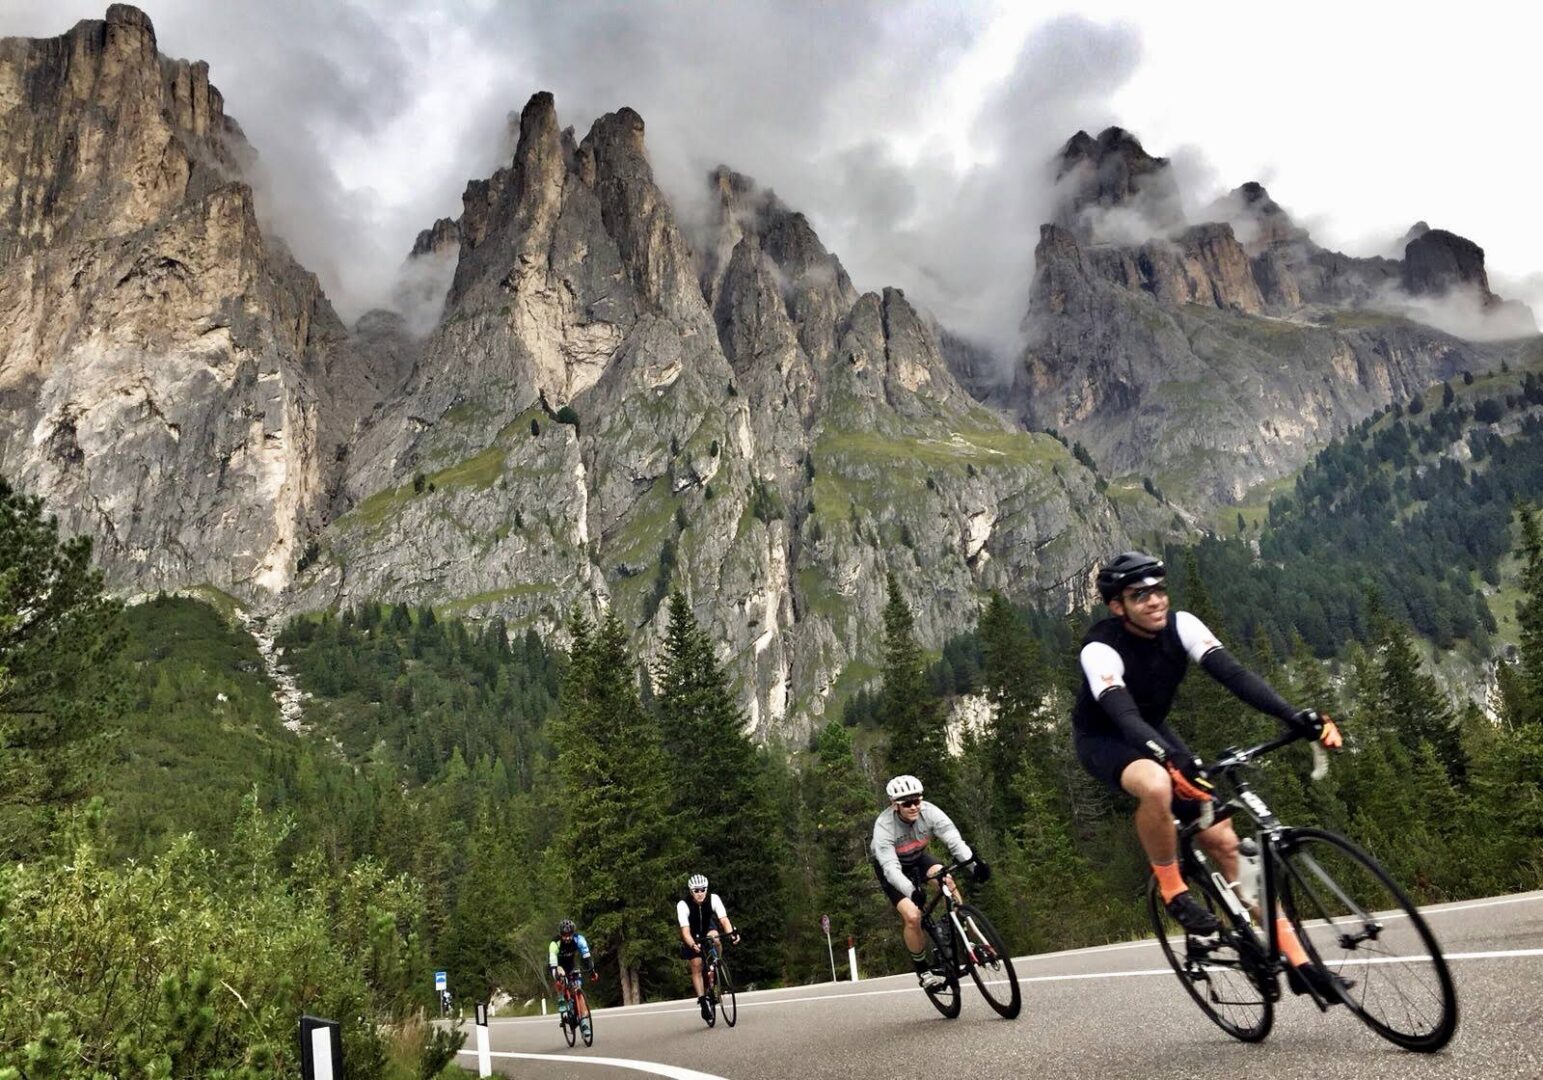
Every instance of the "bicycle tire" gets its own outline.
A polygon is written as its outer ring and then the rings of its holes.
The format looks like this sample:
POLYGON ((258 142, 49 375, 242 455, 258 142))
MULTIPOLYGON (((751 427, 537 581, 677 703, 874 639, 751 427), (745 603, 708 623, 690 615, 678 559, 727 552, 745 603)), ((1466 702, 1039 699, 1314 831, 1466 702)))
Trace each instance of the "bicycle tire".
POLYGON ((1458 1009, 1453 979, 1439 945, 1416 905, 1376 860, 1341 835, 1317 828, 1286 829, 1278 846, 1282 907, 1311 959, 1332 973, 1355 980, 1355 985, 1340 997, 1349 1010, 1381 1037, 1407 1050, 1429 1053, 1445 1047, 1457 1029, 1458 1009), (1430 1006, 1421 1030, 1409 1030, 1397 1025, 1415 1020, 1410 1008, 1423 1003, 1430 1006), (1407 984, 1412 976, 1420 987, 1413 995, 1394 981, 1402 978, 1407 984), (1405 949, 1416 950, 1403 960, 1399 955, 1405 949))
POLYGON ((716 1024, 718 1004, 718 993, 713 971, 713 965, 704 958, 703 965, 703 973, 704 985, 709 1007, 704 1019, 709 1028, 713 1028, 716 1024))
POLYGON ((577 1022, 573 1018, 576 1006, 570 1003, 570 1010, 560 1018, 560 1023, 566 1043, 570 1048, 575 1045, 577 1034, 577 1022))
POLYGON ((1267 1037, 1274 1025, 1275 974, 1261 970, 1256 951, 1238 947, 1238 934, 1253 934, 1253 930, 1236 926, 1229 910, 1217 901, 1208 888, 1187 872, 1185 876, 1192 890, 1223 923, 1224 930, 1212 948, 1208 939, 1192 939, 1167 913, 1155 877, 1148 882, 1148 911, 1157 940, 1173 971, 1193 1001, 1210 1020, 1230 1036, 1243 1042, 1258 1043, 1267 1037), (1184 951, 1181 957, 1172 940, 1175 934, 1184 951))
MULTIPOLYGON (((955 909, 955 914, 965 929, 967 939, 972 933, 979 936, 980 941, 966 941, 956 952, 962 959, 977 987, 990 1006, 1005 1019, 1014 1019, 1020 1014, 1022 1005, 1021 991, 1010 953, 986 916, 972 905, 962 904, 955 909), (997 975, 1006 974, 1008 993, 1001 1001, 988 987, 987 975, 997 975)), ((1000 983, 992 982, 992 986, 1000 988, 1000 983)))
POLYGON ((575 994, 575 1023, 586 1047, 593 1046, 593 1022, 592 1013, 587 1006, 587 997, 583 989, 576 989, 575 994), (584 1015, 582 1019, 578 1019, 578 1002, 584 1002, 584 1015))
MULTIPOLYGON (((933 1005, 945 1018, 952 1019, 959 1017, 962 1007, 962 995, 959 982, 957 964, 951 961, 949 945, 944 941, 939 927, 931 919, 924 919, 922 925, 931 942, 935 968, 942 971, 946 980, 944 986, 931 989, 923 987, 924 992, 933 1005)), ((952 937, 950 929, 947 936, 952 937)))
POLYGON ((720 958, 717 964, 716 984, 719 1009, 727 1025, 732 1028, 737 1023, 737 998, 731 975, 726 962, 720 958))

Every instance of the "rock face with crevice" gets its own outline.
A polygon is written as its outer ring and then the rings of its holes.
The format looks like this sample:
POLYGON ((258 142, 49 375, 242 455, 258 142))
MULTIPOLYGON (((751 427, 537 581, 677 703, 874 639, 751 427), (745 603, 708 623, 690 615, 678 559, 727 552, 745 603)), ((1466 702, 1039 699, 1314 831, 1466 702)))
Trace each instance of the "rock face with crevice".
POLYGON ((250 151, 203 64, 161 58, 150 21, 136 8, 114 4, 103 21, 84 21, 57 39, 0 41, 0 393, 7 421, 0 428, 0 470, 28 489, 46 493, 65 530, 91 533, 110 581, 142 589, 205 581, 239 593, 282 588, 308 535, 319 527, 334 455, 370 382, 315 279, 263 236, 238 162, 250 151))

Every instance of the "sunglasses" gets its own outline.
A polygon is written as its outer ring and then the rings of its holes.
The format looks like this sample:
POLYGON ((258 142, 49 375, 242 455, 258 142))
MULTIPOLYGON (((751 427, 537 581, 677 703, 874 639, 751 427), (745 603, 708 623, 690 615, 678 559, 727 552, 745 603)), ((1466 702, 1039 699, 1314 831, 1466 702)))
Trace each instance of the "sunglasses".
POLYGON ((902 800, 896 800, 896 806, 904 808, 914 808, 920 805, 923 800, 919 797, 902 800))
POLYGON ((704 894, 708 891, 704 888, 692 888, 690 891, 694 893, 700 893, 704 894))
POLYGON ((1128 594, 1128 602, 1137 603, 1143 603, 1154 595, 1166 597, 1168 592, 1166 585, 1159 584, 1132 589, 1128 594))

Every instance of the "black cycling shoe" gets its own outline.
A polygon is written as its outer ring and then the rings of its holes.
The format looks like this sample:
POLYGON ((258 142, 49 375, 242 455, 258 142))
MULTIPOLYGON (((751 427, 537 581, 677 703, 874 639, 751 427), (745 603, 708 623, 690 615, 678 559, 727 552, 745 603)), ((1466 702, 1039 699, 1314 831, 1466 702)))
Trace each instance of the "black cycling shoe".
POLYGON ((1167 911, 1190 935, 1205 936, 1215 934, 1220 930, 1220 923, 1213 913, 1197 899, 1189 889, 1175 895, 1165 905, 1167 911))
POLYGON ((698 999, 703 1019, 709 1021, 712 1017, 712 1005, 708 997, 704 995, 698 999))
POLYGON ((1314 963, 1310 962, 1299 966, 1288 966, 1287 971, 1288 986, 1294 994, 1301 995, 1313 992, 1329 1005, 1341 1003, 1346 1000, 1349 991, 1355 984, 1354 980, 1344 978, 1314 963))

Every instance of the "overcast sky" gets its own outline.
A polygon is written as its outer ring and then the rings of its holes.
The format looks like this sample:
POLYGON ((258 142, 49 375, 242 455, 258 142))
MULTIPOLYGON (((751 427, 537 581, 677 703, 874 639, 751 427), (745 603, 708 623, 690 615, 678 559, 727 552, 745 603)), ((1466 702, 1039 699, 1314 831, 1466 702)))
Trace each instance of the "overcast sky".
MULTIPOLYGON (((538 89, 555 92, 560 119, 583 134, 597 114, 629 104, 643 115, 656 172, 688 221, 706 170, 722 161, 769 186, 808 216, 863 289, 899 284, 947 323, 1005 345, 1023 312, 1037 229, 1050 200, 1044 162, 1075 130, 1117 123, 1134 131, 1151 153, 1173 156, 1192 205, 1255 178, 1324 245, 1362 255, 1383 250, 1419 218, 1483 245, 1496 290, 1543 305, 1543 219, 1531 205, 1538 170, 1536 80, 1539 19, 1523 5, 1129 3, 1117 0, 1079 4, 727 0, 697 3, 471 0, 148 0, 163 53, 211 62, 211 78, 265 163, 259 186, 265 214, 350 319, 385 298, 414 235, 438 216, 458 216, 463 185, 507 160, 506 120, 538 89)), ((69 9, 68 0, 2 0, 0 35, 51 36, 105 12, 106 4, 69 9)))

